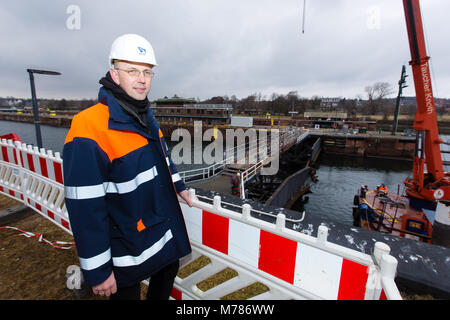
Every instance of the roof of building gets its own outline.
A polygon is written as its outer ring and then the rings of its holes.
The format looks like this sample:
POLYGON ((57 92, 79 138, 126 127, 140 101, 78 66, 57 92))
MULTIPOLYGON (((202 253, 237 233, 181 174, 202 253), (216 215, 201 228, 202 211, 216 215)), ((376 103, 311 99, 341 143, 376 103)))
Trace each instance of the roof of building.
POLYGON ((193 98, 183 98, 177 97, 169 98, 165 97, 154 101, 157 105, 160 104, 194 104, 198 102, 193 98))

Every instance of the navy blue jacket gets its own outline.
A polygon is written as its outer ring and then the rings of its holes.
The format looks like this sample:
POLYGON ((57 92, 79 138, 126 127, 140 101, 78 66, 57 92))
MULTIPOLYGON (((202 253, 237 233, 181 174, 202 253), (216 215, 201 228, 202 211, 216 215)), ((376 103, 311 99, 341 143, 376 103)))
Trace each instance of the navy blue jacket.
POLYGON ((176 195, 186 188, 170 158, 164 138, 157 122, 150 108, 147 113, 149 131, 145 130, 137 124, 135 119, 123 110, 114 97, 102 87, 99 92, 99 103, 79 113, 74 117, 64 145, 63 156, 63 166, 66 204, 81 266, 85 280, 91 286, 98 285, 108 278, 113 270, 118 286, 124 286, 141 281, 165 266, 190 253, 191 249, 181 209, 176 195))

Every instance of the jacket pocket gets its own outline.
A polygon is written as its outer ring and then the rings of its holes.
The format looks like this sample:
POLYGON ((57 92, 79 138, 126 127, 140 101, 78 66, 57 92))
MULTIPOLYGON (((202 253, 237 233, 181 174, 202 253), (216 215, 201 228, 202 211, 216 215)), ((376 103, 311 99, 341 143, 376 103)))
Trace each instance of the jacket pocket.
POLYGON ((142 231, 167 220, 167 218, 163 216, 157 215, 153 213, 148 213, 143 215, 139 221, 137 221, 136 226, 137 231, 141 232, 142 231))

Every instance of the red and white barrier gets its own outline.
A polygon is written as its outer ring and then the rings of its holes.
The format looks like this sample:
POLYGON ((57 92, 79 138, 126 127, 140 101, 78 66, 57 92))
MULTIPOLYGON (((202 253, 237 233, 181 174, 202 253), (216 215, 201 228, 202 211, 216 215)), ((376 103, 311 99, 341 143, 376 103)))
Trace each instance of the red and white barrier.
POLYGON ((30 145, 22 144, 19 151, 21 163, 24 168, 32 172, 50 179, 63 185, 62 160, 57 152, 54 157, 51 150, 45 151, 45 149, 41 148, 40 153, 38 147, 33 147, 30 145))
POLYGON ((58 152, 54 153, 50 150, 47 151, 43 148, 34 147, 17 141, 2 139, 0 142, 1 153, 0 164, 0 193, 10 196, 30 207, 63 229, 71 234, 70 222, 64 201, 64 192, 62 164, 62 160, 58 152))
POLYGON ((21 181, 20 174, 21 170, 20 163, 17 156, 16 148, 11 140, 2 139, 0 142, 0 147, 1 151, 0 156, 0 192, 9 196, 21 202, 25 199, 21 188, 21 181))
MULTIPOLYGON (((221 207, 220 197, 216 196, 212 205, 204 202, 194 200, 194 207, 189 207, 182 202, 182 208, 191 243, 203 247, 207 247, 216 251, 222 256, 246 266, 250 270, 265 275, 272 282, 274 277, 283 281, 285 286, 293 286, 302 290, 297 292, 301 295, 307 292, 324 299, 379 299, 384 297, 380 280, 380 269, 370 256, 326 241, 328 229, 324 226, 319 227, 319 234, 317 238, 285 228, 284 223, 285 218, 283 214, 278 215, 276 224, 272 224, 250 216, 250 206, 244 204, 242 214, 221 207)), ((195 198, 195 191, 191 189, 191 200, 195 198)), ((293 294, 292 298, 299 298, 293 294)))

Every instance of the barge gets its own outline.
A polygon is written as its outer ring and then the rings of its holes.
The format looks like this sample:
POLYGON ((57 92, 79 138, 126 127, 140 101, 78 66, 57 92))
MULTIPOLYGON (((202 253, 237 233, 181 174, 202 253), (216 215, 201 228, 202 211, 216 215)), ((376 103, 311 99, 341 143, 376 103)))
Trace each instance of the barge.
POLYGON ((369 230, 377 231, 424 242, 430 243, 431 239, 436 205, 432 205, 427 208, 420 209, 413 204, 414 199, 408 197, 397 193, 390 193, 381 185, 375 190, 370 190, 365 186, 361 186, 360 190, 354 198, 354 204, 353 213, 354 225, 369 230))

